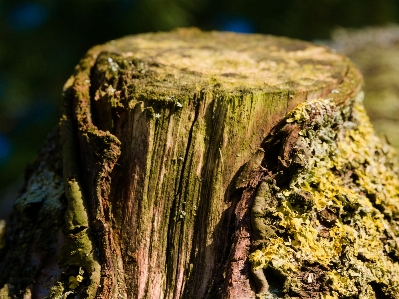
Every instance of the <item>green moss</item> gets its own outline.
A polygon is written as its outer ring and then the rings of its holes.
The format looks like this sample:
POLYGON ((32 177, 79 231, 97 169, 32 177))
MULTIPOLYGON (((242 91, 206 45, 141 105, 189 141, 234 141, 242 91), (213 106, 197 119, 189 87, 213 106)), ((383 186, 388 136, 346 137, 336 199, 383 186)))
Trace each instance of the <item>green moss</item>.
MULTIPOLYGON (((61 120, 61 131, 63 147, 63 171, 65 190, 65 194, 68 204, 65 214, 65 224, 66 232, 65 243, 61 250, 59 257, 59 264, 63 269, 78 268, 87 273, 90 281, 86 290, 86 298, 94 298, 96 290, 100 282, 100 275, 101 267, 97 259, 97 250, 94 241, 90 235, 90 229, 87 210, 83 192, 81 186, 81 180, 79 176, 78 158, 76 152, 77 147, 74 133, 71 122, 66 115, 61 120)), ((58 283, 64 285, 71 285, 66 275, 58 283)), ((92 131, 87 133, 88 138, 94 135, 92 131)), ((74 284, 76 289, 80 284, 74 284)), ((74 275, 77 273, 70 273, 69 274, 74 275)), ((56 288, 58 291, 58 284, 56 288)))
POLYGON ((374 287, 393 298, 399 298, 399 265, 397 219, 399 215, 399 178, 398 157, 395 151, 376 136, 361 103, 362 93, 353 102, 351 109, 344 109, 335 106, 334 102, 327 99, 317 99, 302 103, 285 118, 286 123, 300 126, 300 130, 293 146, 289 161, 284 161, 289 168, 291 180, 287 183, 280 183, 277 177, 268 183, 272 185, 266 192, 258 191, 253 213, 255 229, 265 232, 265 227, 272 228, 272 234, 268 234, 268 239, 259 240, 250 257, 254 269, 269 268, 280 273, 285 280, 284 290, 280 290, 281 294, 285 293, 295 296, 306 293, 318 298, 342 298, 347 297, 374 298, 374 287), (275 199, 274 203, 264 206, 264 203, 275 199))
POLYGON ((65 216, 67 231, 70 232, 76 228, 83 227, 88 227, 88 217, 86 209, 84 205, 83 196, 81 191, 79 185, 75 179, 70 180, 66 181, 65 194, 68 200, 68 206, 66 211, 65 216))

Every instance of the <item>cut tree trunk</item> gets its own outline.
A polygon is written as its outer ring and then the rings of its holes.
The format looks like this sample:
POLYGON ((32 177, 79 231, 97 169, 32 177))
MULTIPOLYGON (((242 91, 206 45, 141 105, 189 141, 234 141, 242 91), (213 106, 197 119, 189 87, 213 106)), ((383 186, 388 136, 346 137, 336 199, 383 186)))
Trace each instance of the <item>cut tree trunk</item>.
POLYGON ((0 298, 141 298, 345 298, 399 298, 398 235, 397 231, 399 182, 395 153, 375 137, 362 108, 361 75, 349 60, 323 47, 301 41, 278 37, 215 32, 205 33, 195 29, 182 29, 167 33, 145 34, 123 38, 90 49, 64 87, 63 113, 59 125, 42 148, 36 161, 27 171, 25 186, 16 202, 6 235, 0 243, 0 298))

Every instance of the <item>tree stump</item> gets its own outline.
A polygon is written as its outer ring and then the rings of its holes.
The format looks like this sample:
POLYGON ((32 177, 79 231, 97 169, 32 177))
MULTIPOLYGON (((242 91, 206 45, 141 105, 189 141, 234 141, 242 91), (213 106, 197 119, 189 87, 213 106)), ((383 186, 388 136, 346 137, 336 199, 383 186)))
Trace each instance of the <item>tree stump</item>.
POLYGON ((361 75, 348 59, 320 46, 280 37, 201 31, 194 29, 182 29, 167 33, 145 34, 123 38, 91 49, 76 67, 75 73, 65 85, 61 122, 40 151, 37 160, 27 171, 26 181, 0 246, 0 298, 141 298, 375 298, 399 298, 398 234, 399 186, 395 152, 376 138, 362 108, 361 75))

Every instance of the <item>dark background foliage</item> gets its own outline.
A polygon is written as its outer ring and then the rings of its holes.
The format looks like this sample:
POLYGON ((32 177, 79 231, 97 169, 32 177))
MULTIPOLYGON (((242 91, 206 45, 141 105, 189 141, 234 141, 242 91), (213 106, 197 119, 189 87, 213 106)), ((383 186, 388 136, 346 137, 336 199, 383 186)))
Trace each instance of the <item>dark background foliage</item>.
POLYGON ((373 25, 381 25, 399 22, 399 1, 395 0, 223 0, 216 1, 206 0, 44 0, 31 1, 0 0, 0 7, 0 197, 6 198, 18 188, 24 169, 34 158, 36 152, 50 130, 58 121, 62 87, 82 55, 92 46, 123 36, 136 33, 152 31, 164 31, 179 27, 195 26, 205 30, 223 30, 247 33, 253 32, 287 36, 309 40, 328 39, 332 30, 338 27, 350 27, 357 28, 373 25))

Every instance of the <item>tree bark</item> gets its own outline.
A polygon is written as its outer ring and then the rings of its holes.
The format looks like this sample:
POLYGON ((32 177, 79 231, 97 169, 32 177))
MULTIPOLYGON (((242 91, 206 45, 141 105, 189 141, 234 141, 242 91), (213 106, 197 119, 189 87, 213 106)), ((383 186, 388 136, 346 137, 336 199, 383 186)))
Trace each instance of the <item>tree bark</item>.
POLYGON ((1 250, 0 298, 256 298, 374 298, 399 298, 398 286, 393 275, 399 273, 396 223, 398 207, 398 172, 395 153, 376 139, 362 111, 361 75, 349 60, 323 47, 300 41, 278 37, 215 32, 205 33, 195 29, 183 29, 168 33, 146 34, 123 38, 91 49, 81 61, 65 86, 61 122, 41 150, 36 161, 27 171, 25 187, 16 203, 1 250), (380 239, 373 243, 367 237, 380 239))

